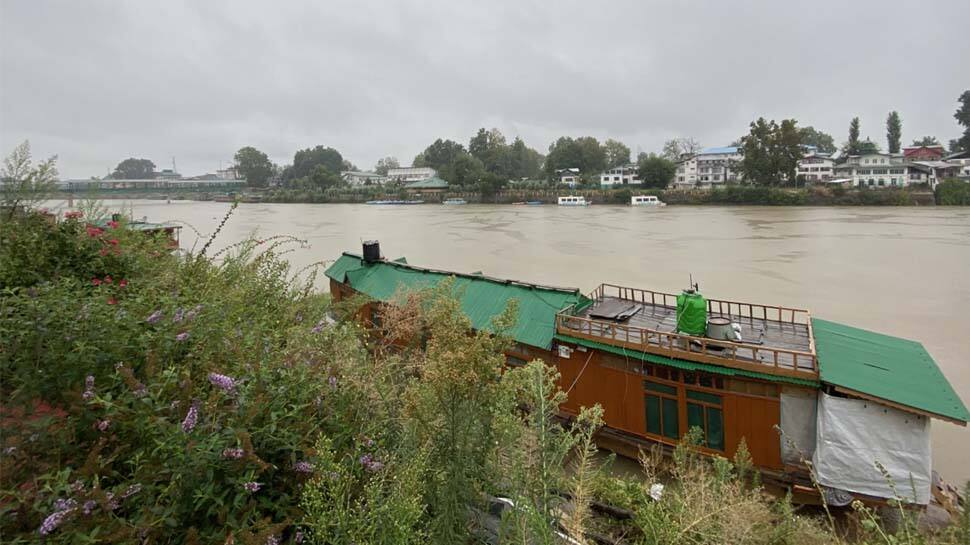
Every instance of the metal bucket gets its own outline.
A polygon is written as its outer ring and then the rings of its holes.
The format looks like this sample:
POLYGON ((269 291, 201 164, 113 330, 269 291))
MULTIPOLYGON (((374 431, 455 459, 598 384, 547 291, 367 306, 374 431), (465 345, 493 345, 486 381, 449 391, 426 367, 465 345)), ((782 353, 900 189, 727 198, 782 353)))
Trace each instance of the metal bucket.
POLYGON ((728 340, 733 341, 735 340, 735 336, 731 320, 723 317, 712 317, 708 320, 706 333, 707 337, 718 340, 728 340))

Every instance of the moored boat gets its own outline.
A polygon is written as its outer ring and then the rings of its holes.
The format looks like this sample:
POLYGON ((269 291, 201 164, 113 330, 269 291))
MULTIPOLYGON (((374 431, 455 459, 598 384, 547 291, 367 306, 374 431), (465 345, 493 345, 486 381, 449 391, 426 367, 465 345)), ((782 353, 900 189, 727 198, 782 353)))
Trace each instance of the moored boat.
POLYGON ((373 205, 413 205, 422 204, 425 202, 422 200, 372 200, 367 202, 364 204, 373 205))
POLYGON ((603 283, 587 295, 574 288, 562 288, 426 268, 381 258, 373 247, 365 256, 345 252, 326 273, 336 301, 362 292, 378 302, 360 315, 371 317, 393 301, 387 295, 412 286, 416 289, 453 277, 460 279, 462 289, 454 291, 475 330, 489 328, 493 317, 514 299, 528 321, 515 324, 508 333, 514 343, 505 353, 509 367, 540 359, 560 372, 560 388, 568 395, 559 408, 562 417, 575 417, 584 406, 602 405, 605 427, 597 436, 600 446, 631 457, 655 447, 668 453, 693 429, 701 454, 732 458, 743 445, 769 490, 792 493, 796 501, 817 501, 820 489, 829 505, 845 505, 856 499, 876 505, 896 498, 895 483, 906 482, 905 502, 923 506, 931 500, 930 418, 966 425, 970 412, 921 344, 814 317, 809 311, 799 308, 705 298, 695 287, 675 294, 603 283))
POLYGON ((589 206, 590 202, 586 200, 585 196, 577 196, 572 195, 568 196, 564 196, 558 197, 558 206, 589 206))
POLYGON ((463 205, 468 204, 467 201, 461 198, 449 198, 442 201, 442 204, 447 205, 463 205))
POLYGON ((659 200, 656 196, 646 195, 636 195, 631 197, 631 206, 660 207, 666 206, 665 202, 659 200))

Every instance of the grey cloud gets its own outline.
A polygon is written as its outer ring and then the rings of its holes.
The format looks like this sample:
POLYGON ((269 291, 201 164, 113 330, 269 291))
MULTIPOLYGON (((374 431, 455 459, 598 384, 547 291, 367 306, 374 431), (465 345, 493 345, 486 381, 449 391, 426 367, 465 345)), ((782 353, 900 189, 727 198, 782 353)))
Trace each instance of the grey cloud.
POLYGON ((84 2, 12 1, 0 3, 0 151, 7 152, 23 138, 31 139, 36 155, 58 154, 65 178, 102 174, 125 156, 146 156, 163 166, 175 155, 181 172, 211 172, 243 145, 258 146, 282 163, 299 147, 331 144, 362 168, 389 153, 407 161, 437 136, 466 141, 479 126, 495 126, 543 151, 560 134, 619 138, 635 150, 657 150, 669 136, 693 135, 706 145, 723 145, 746 132, 747 123, 757 117, 792 117, 844 139, 849 118, 860 115, 864 135, 883 142, 885 113, 896 108, 903 116, 905 140, 931 133, 946 141, 960 132, 952 117, 957 96, 970 86, 970 43, 964 34, 970 3, 954 0, 919 5, 894 0, 886 2, 557 2, 279 2, 84 2))

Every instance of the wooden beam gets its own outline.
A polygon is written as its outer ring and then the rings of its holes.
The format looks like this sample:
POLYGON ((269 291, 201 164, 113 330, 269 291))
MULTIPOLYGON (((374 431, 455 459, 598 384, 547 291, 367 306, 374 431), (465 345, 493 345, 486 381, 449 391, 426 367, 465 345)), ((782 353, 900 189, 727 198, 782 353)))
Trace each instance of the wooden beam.
POLYGON ((871 401, 895 408, 902 411, 950 422, 965 427, 967 426, 967 422, 942 415, 907 406, 876 396, 850 389, 838 386, 834 386, 835 390, 842 393, 871 401))

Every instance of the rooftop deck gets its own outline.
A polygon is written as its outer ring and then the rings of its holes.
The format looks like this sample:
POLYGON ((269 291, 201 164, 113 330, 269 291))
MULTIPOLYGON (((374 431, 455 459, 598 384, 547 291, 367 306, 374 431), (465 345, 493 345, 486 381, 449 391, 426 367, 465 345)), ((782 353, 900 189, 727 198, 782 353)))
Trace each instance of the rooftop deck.
POLYGON ((559 334, 593 340, 644 352, 654 353, 671 357, 754 371, 803 378, 818 379, 818 371, 810 315, 807 310, 707 299, 708 317, 726 317, 741 327, 742 342, 716 340, 705 337, 681 334, 676 331, 676 295, 611 285, 602 283, 590 296, 592 303, 584 308, 568 307, 556 316, 556 329, 559 334))

